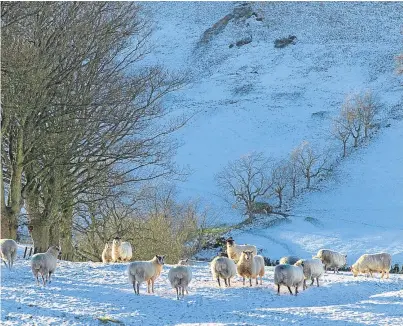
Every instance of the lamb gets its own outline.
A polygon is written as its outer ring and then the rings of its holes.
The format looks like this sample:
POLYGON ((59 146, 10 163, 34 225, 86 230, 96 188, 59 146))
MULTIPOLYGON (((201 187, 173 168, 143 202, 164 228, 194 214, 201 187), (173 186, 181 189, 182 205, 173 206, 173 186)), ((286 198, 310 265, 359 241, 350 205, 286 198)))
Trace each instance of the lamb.
POLYGON ((313 258, 317 258, 321 260, 324 265, 325 271, 329 268, 334 268, 334 273, 338 272, 338 268, 340 268, 346 265, 346 259, 347 255, 342 254, 338 252, 327 249, 320 249, 317 254, 318 255, 311 257, 313 258))
POLYGON ((14 240, 10 239, 1 239, 0 242, 0 256, 7 268, 8 267, 11 271, 13 264, 17 257, 17 248, 18 248, 17 244, 14 240))
POLYGON ((180 260, 178 264, 170 269, 168 274, 168 278, 172 287, 176 289, 177 298, 179 301, 179 297, 181 294, 183 298, 184 296, 185 289, 187 294, 188 294, 188 289, 187 291, 188 286, 192 279, 192 272, 190 268, 190 267, 184 265, 187 265, 188 260, 187 259, 185 260, 180 260))
POLYGON ((31 261, 31 268, 34 275, 36 278, 38 286, 39 284, 39 273, 41 274, 44 286, 46 286, 46 282, 51 283, 51 274, 55 271, 57 263, 57 259, 61 251, 59 247, 55 246, 51 246, 45 253, 38 253, 32 256, 31 261))
POLYGON ((314 279, 316 278, 318 288, 319 286, 319 277, 321 277, 324 273, 324 269, 321 260, 317 259, 301 259, 301 260, 296 261, 295 266, 301 266, 303 269, 304 278, 303 285, 303 290, 307 289, 306 280, 309 279, 312 281, 311 285, 315 284, 314 283, 314 279))
POLYGON ((231 285, 230 281, 232 277, 235 277, 237 272, 237 266, 233 260, 227 257, 222 256, 218 256, 213 259, 213 260, 210 265, 213 278, 217 280, 219 287, 221 287, 220 280, 220 278, 224 279, 225 285, 230 287, 231 285))
POLYGON ((106 243, 104 249, 102 253, 102 261, 103 263, 107 263, 112 262, 112 247, 110 243, 106 243))
POLYGON ((387 253, 379 253, 375 254, 365 254, 360 257, 356 262, 356 263, 352 265, 351 270, 355 278, 359 273, 369 273, 373 278, 372 272, 382 272, 381 278, 383 278, 385 273, 388 280, 389 276, 389 272, 391 267, 391 255, 387 253))
POLYGON ((285 256, 280 259, 279 264, 288 264, 293 265, 299 260, 301 259, 295 256, 285 256))
POLYGON ((123 261, 130 261, 132 257, 132 248, 130 243, 128 242, 123 242, 122 243, 121 238, 116 238, 115 237, 112 243, 112 252, 111 254, 113 263, 114 262, 123 261))
POLYGON ((148 261, 136 261, 129 264, 128 269, 129 282, 133 285, 133 288, 136 294, 139 295, 139 288, 141 283, 145 281, 147 282, 147 293, 150 293, 150 284, 152 293, 154 293, 154 283, 155 281, 161 273, 164 263, 164 256, 156 255, 154 258, 148 261))
POLYGON ((298 293, 298 288, 300 284, 304 282, 304 277, 303 268, 300 266, 291 265, 287 264, 280 264, 275 267, 274 274, 274 282, 278 287, 277 294, 280 295, 280 285, 284 285, 288 287, 290 294, 293 295, 291 287, 295 287, 295 295, 299 294, 298 293))
POLYGON ((227 252, 228 256, 236 262, 238 262, 242 253, 242 251, 247 250, 251 250, 255 256, 256 254, 257 256, 257 250, 256 246, 252 245, 239 245, 235 244, 235 242, 231 236, 230 238, 228 238, 226 242, 227 244, 227 252))
POLYGON ((239 260, 237 264, 237 271, 240 276, 243 277, 243 285, 245 285, 245 278, 248 277, 250 281, 250 286, 252 286, 252 278, 256 279, 256 285, 258 285, 258 278, 260 275, 260 283, 262 286, 262 277, 264 274, 264 260, 262 256, 253 254, 253 251, 249 250, 244 250, 241 255, 239 260))

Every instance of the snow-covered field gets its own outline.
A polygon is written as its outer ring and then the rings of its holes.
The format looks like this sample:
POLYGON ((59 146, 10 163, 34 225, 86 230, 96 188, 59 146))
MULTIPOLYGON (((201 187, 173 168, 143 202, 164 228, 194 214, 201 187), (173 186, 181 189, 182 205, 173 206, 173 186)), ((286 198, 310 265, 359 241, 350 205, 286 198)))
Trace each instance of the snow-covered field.
POLYGON ((267 267, 262 286, 243 287, 240 279, 234 279, 232 288, 218 288, 216 281, 212 280, 208 263, 196 262, 192 265, 193 277, 188 296, 178 301, 174 290, 170 288, 167 278, 168 269, 172 266, 165 266, 163 273, 157 281, 154 295, 145 294, 146 290, 144 283, 140 290, 140 296, 136 296, 126 277, 127 264, 75 263, 60 261, 53 282, 46 287, 36 285, 29 266, 29 260, 18 259, 13 272, 1 267, 1 325, 101 325, 105 324, 144 325, 280 325, 403 325, 403 275, 391 275, 390 280, 380 280, 378 275, 373 279, 362 276, 354 278, 351 273, 328 274, 320 281, 321 287, 310 287, 296 296, 291 296, 286 288, 282 289, 281 296, 277 296, 273 281, 273 267, 267 267))

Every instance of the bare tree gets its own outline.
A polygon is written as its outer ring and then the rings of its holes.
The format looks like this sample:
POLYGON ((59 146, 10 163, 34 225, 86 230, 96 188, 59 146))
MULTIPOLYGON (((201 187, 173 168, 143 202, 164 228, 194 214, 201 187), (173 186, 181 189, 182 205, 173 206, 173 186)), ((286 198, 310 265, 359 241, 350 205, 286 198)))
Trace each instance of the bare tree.
POLYGON ((356 105, 358 109, 359 115, 360 118, 364 127, 364 137, 368 137, 369 130, 372 126, 374 119, 376 115, 379 111, 379 105, 377 101, 371 91, 367 91, 361 94, 357 94, 355 98, 356 105))
POLYGON ((306 187, 308 190, 311 186, 311 180, 316 177, 317 177, 326 171, 326 165, 327 161, 326 156, 321 155, 315 152, 307 141, 304 141, 301 145, 294 150, 292 154, 298 164, 299 169, 302 174, 306 180, 306 187))
POLYGON ((332 132, 335 137, 342 142, 343 146, 343 156, 344 158, 347 154, 347 142, 351 135, 350 129, 348 123, 349 122, 345 120, 345 116, 343 115, 334 120, 333 124, 333 128, 332 132))
POLYGON ((345 122, 345 125, 354 140, 354 147, 358 147, 358 141, 361 136, 361 133, 363 125, 359 108, 356 104, 354 97, 350 95, 348 96, 343 104, 341 112, 341 120, 345 122))
POLYGON ((278 207, 281 208, 283 203, 283 198, 285 189, 289 183, 290 173, 290 167, 289 163, 285 161, 280 161, 282 162, 279 162, 274 166, 272 170, 272 174, 273 190, 279 201, 278 207))
POLYGON ((231 196, 237 202, 242 204, 243 209, 249 220, 252 220, 254 216, 254 207, 257 200, 264 197, 268 192, 272 186, 272 182, 270 172, 270 160, 264 157, 263 153, 255 153, 244 156, 237 160, 229 163, 221 172, 216 175, 216 180, 218 185, 226 194, 231 196))

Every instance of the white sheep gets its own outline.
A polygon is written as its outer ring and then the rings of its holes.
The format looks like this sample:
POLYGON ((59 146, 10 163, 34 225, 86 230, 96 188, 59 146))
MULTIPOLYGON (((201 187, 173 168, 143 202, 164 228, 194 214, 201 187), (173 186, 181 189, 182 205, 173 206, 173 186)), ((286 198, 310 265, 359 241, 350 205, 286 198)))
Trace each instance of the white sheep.
POLYGON ((237 266, 233 260, 227 257, 222 256, 218 256, 213 259, 213 260, 210 265, 213 278, 217 280, 219 287, 221 287, 220 280, 220 278, 224 279, 225 285, 227 286, 231 286, 230 282, 231 278, 236 276, 237 270, 237 266))
POLYGON ((317 258, 321 260, 324 265, 325 271, 329 268, 333 268, 334 269, 334 273, 338 273, 338 269, 346 265, 346 257, 348 256, 341 253, 327 249, 320 249, 317 254, 318 255, 311 257, 313 258, 317 258))
POLYGON ((8 267, 11 271, 13 264, 17 257, 17 252, 18 246, 16 242, 14 240, 10 239, 1 239, 0 242, 0 256, 7 268, 8 267))
POLYGON ((136 294, 139 295, 139 288, 141 283, 145 281, 147 282, 147 292, 150 293, 150 284, 152 293, 154 293, 154 283, 155 281, 161 273, 164 263, 164 256, 156 255, 154 258, 148 261, 136 261, 129 264, 128 269, 129 282, 133 285, 133 288, 136 294))
POLYGON ((391 255, 387 253, 379 253, 375 254, 365 254, 360 257, 356 262, 356 263, 352 265, 351 270, 355 278, 359 273, 369 273, 373 278, 372 272, 378 272, 382 273, 381 278, 383 278, 386 272, 386 278, 389 278, 389 273, 391 266, 391 255))
POLYGON ((285 264, 280 264, 275 267, 274 274, 274 282, 278 287, 277 292, 279 296, 280 292, 280 285, 284 285, 288 288, 291 295, 293 294, 291 288, 291 287, 295 287, 295 295, 299 294, 298 293, 298 287, 302 284, 304 280, 304 276, 302 267, 293 265, 285 264))
POLYGON ((112 262, 112 245, 110 243, 106 243, 104 249, 102 253, 102 261, 103 263, 107 263, 112 262))
POLYGON ((243 251, 248 250, 252 251, 254 255, 257 255, 257 250, 256 246, 244 244, 245 245, 239 245, 235 244, 235 242, 232 237, 231 237, 226 240, 227 246, 227 252, 228 256, 236 262, 238 262, 243 251))
POLYGON ((324 273, 324 269, 321 260, 317 259, 301 259, 301 260, 296 261, 295 266, 302 266, 303 270, 304 278, 303 287, 304 291, 307 287, 306 282, 308 279, 312 281, 311 284, 312 285, 314 284, 314 280, 316 279, 318 288, 319 286, 319 277, 321 277, 324 273))
POLYGON ((285 256, 280 259, 279 264, 288 264, 293 265, 299 260, 301 259, 295 256, 285 256))
POLYGON ((256 285, 258 285, 258 278, 260 275, 260 284, 262 284, 262 277, 264 274, 264 260, 262 256, 253 254, 253 251, 249 250, 243 251, 237 264, 237 269, 238 275, 243 278, 243 285, 245 285, 245 278, 249 278, 250 282, 250 286, 252 286, 252 279, 256 279, 256 285))
POLYGON ((170 269, 168 273, 168 278, 172 287, 177 290, 176 291, 178 301, 181 294, 183 298, 184 296, 184 292, 188 293, 188 286, 192 279, 192 272, 189 266, 186 266, 188 261, 189 260, 180 260, 178 264, 170 269))
POLYGON ((49 284, 51 281, 51 276, 55 271, 57 264, 57 259, 61 251, 59 247, 55 246, 51 246, 45 253, 38 253, 32 256, 31 261, 31 268, 35 278, 36 276, 37 283, 39 286, 39 273, 41 274, 44 287, 48 281, 49 284))
POLYGON ((128 242, 122 242, 120 238, 115 238, 112 243, 112 254, 111 254, 113 263, 114 262, 123 261, 130 261, 132 257, 132 247, 130 243, 128 242))

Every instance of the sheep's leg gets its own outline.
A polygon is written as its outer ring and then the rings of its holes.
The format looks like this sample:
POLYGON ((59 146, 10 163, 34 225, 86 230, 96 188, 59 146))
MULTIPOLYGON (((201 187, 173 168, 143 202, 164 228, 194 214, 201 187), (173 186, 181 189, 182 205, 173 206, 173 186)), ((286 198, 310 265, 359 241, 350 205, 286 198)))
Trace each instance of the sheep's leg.
POLYGON ((40 285, 39 278, 39 273, 37 272, 35 273, 34 274, 35 278, 36 277, 38 287, 40 285))
POLYGON ((286 287, 288 288, 291 295, 293 295, 291 288, 288 286, 286 287))
POLYGON ((230 278, 228 278, 228 286, 230 287, 231 286, 230 282, 230 278))
POLYGON ((373 277, 373 275, 371 270, 370 269, 369 273, 371 277, 372 279, 373 277))
POLYGON ((217 276, 217 280, 219 287, 221 287, 220 280, 219 276, 218 278, 217 276))
POLYGON ((5 260, 3 260, 3 261, 5 265, 7 269, 8 267, 8 266, 5 260))
POLYGON ((177 300, 179 300, 179 289, 177 285, 176 288, 175 286, 177 296, 177 300))
POLYGON ((319 277, 316 278, 317 283, 317 287, 319 287, 319 277))
POLYGON ((383 279, 384 275, 384 271, 382 269, 381 274, 381 279, 383 279))
POLYGON ((151 280, 152 289, 152 293, 154 293, 154 279, 151 280))
POLYGON ((51 276, 52 272, 50 271, 49 270, 48 279, 48 283, 51 283, 51 276))
POLYGON ((315 278, 313 278, 311 279, 312 283, 311 281, 311 287, 314 283, 315 278))
POLYGON ((260 276, 260 285, 262 285, 262 276, 260 276))
POLYGON ((280 295, 280 284, 278 284, 277 294, 280 295))
POLYGON ((137 281, 137 295, 139 295, 139 290, 140 282, 137 281))
POLYGON ((299 285, 295 286, 295 294, 297 297, 298 291, 298 286, 299 285))
POLYGON ((150 280, 148 280, 147 283, 147 293, 150 293, 150 280))
POLYGON ((256 276, 255 282, 256 280, 256 285, 258 285, 258 276, 256 276))
POLYGON ((245 287, 245 277, 243 277, 243 284, 245 287))
POLYGON ((226 277, 225 279, 224 277, 225 286, 227 287, 228 286, 227 281, 226 277))
POLYGON ((252 288, 252 278, 250 276, 249 281, 250 281, 250 285, 252 288))
POLYGON ((303 285, 303 290, 306 290, 307 288, 306 281, 304 278, 303 285))
POLYGON ((136 287, 136 281, 135 281, 132 283, 135 294, 137 294, 136 287))
POLYGON ((387 270, 386 273, 386 279, 389 279, 389 270, 387 270))
POLYGON ((43 273, 40 275, 42 276, 43 284, 45 287, 46 285, 45 275, 44 277, 45 273, 43 273))

